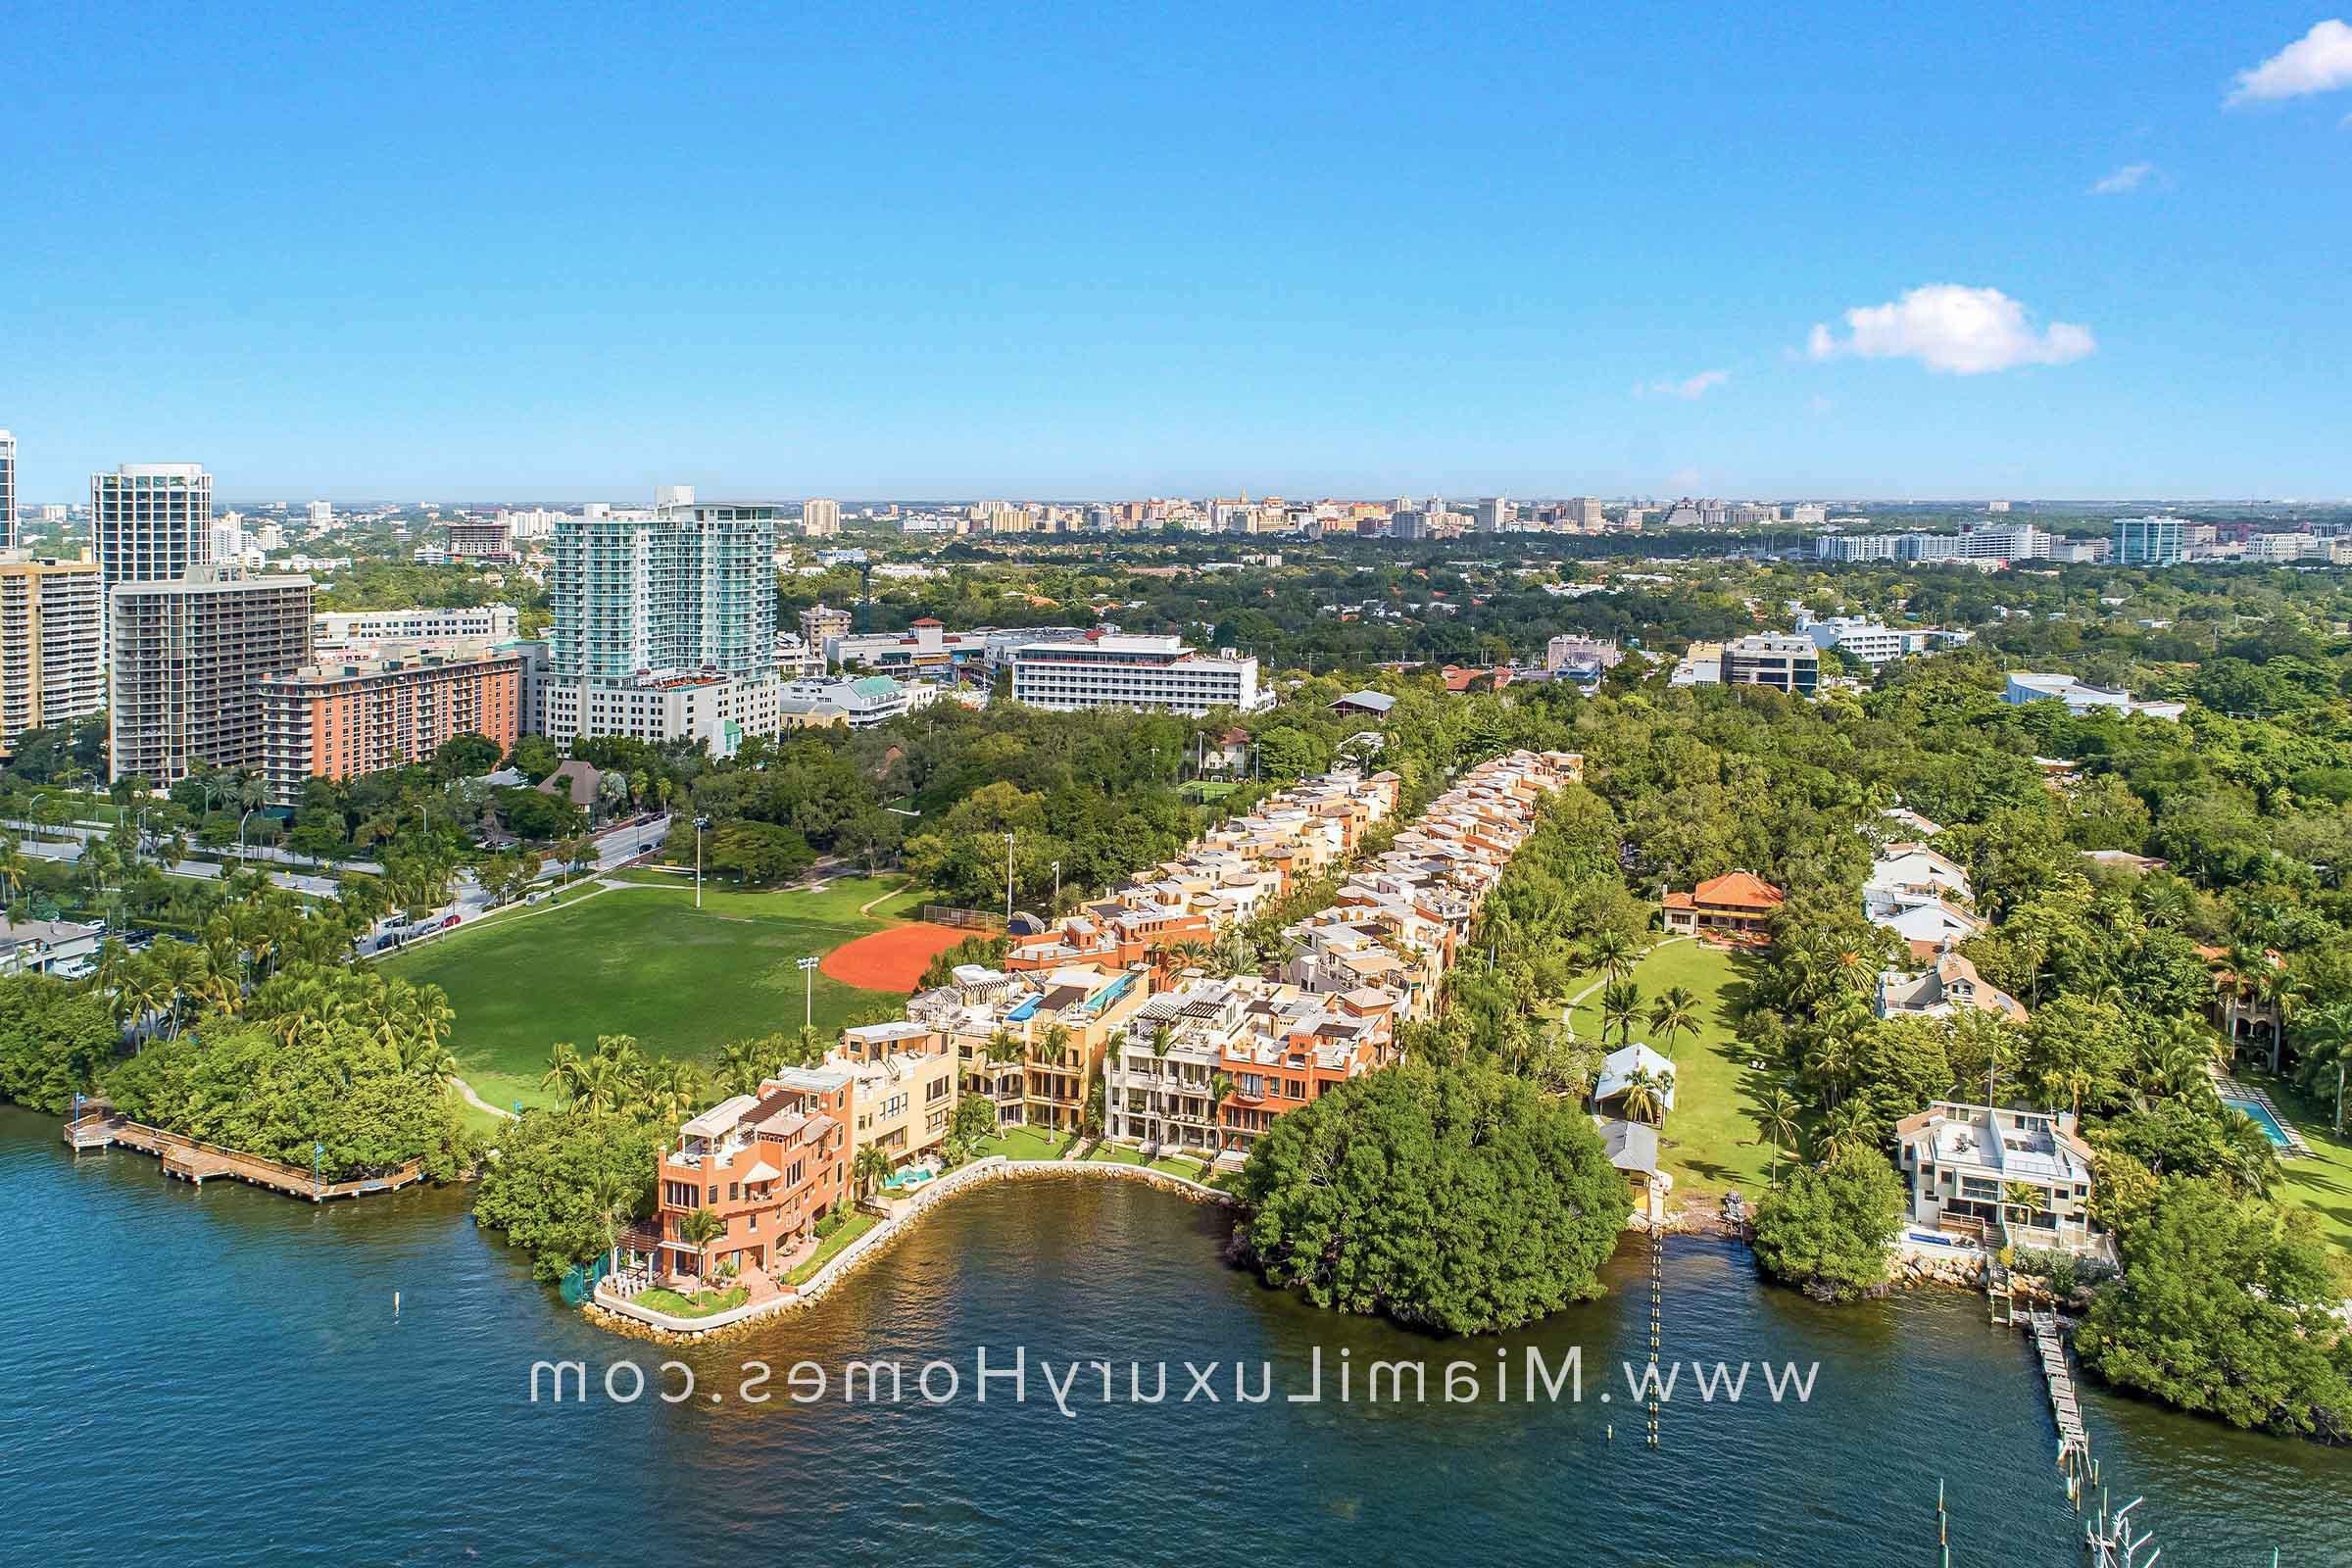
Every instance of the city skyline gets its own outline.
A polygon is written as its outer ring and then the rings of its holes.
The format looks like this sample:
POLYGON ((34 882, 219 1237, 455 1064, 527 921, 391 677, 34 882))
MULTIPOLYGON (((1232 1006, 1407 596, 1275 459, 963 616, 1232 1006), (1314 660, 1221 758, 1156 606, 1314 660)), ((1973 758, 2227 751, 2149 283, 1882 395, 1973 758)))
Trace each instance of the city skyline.
POLYGON ((1436 22, 1400 7, 1329 16, 978 14, 949 37, 923 17, 861 13, 679 21, 507 12, 416 28, 245 13, 201 29, 169 13, 99 34, 66 13, 24 19, 26 58, 43 60, 5 134, 26 239, 0 262, 11 316, 0 413, 23 446, 22 501, 71 500, 119 463, 201 460, 229 494, 626 496, 679 477, 713 495, 1025 495, 1516 493, 2245 498, 2352 496, 2352 464, 2332 430, 2352 343, 2335 259, 2352 233, 2352 28, 2307 9, 2258 5, 2128 30, 2086 6, 1899 32, 1854 10, 1698 26, 1686 17, 1492 7, 1436 22), (89 245, 123 190, 168 191, 197 217, 170 245, 89 245))

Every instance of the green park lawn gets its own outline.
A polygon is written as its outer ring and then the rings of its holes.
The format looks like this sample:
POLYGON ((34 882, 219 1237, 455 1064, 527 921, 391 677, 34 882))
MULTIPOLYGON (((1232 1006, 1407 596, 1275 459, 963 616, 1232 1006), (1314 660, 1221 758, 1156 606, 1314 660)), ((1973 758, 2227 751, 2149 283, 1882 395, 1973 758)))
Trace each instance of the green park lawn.
POLYGON ((2325 1234, 2340 1250, 2352 1252, 2352 1138, 2339 1138, 2332 1133, 2333 1106, 2331 1094, 2325 1102, 2311 1099, 2278 1080, 2247 1074, 2247 1082, 2259 1082, 2311 1150, 2311 1157, 2283 1158, 2279 1161, 2280 1180, 2273 1196, 2281 1203, 2308 1209, 2317 1217, 2325 1234))
MULTIPOLYGON (((552 1046, 564 1041, 588 1051, 600 1035, 633 1034, 646 1052, 712 1063, 720 1047, 733 1039, 802 1026, 804 979, 795 959, 824 953, 886 924, 854 911, 881 889, 858 878, 820 892, 740 893, 706 888, 703 910, 695 910, 691 888, 612 889, 568 906, 465 929, 383 961, 388 972, 411 982, 440 985, 456 1014, 451 1046, 466 1079, 490 1103, 547 1103, 540 1082, 552 1046)), ((830 1036, 861 1003, 897 994, 860 990, 819 974, 813 973, 813 1023, 830 1036)))
MULTIPOLYGON (((1755 1109, 1772 1085, 1769 1073, 1755 1071, 1734 1037, 1734 999, 1742 983, 1739 958, 1714 945, 1686 940, 1651 948, 1630 976, 1641 991, 1645 1005, 1671 987, 1682 985, 1699 998, 1699 1034, 1679 1040, 1672 1054, 1676 1066, 1676 1107, 1661 1129, 1661 1160, 1674 1179, 1676 1195, 1718 1194, 1737 1188, 1754 1196, 1768 1184, 1773 1151, 1759 1140, 1755 1109)), ((1596 986, 1573 1011, 1572 1025, 1579 1040, 1600 1037, 1599 990, 1596 986)), ((1633 1039, 1658 1046, 1645 1026, 1637 1026, 1633 1039)))

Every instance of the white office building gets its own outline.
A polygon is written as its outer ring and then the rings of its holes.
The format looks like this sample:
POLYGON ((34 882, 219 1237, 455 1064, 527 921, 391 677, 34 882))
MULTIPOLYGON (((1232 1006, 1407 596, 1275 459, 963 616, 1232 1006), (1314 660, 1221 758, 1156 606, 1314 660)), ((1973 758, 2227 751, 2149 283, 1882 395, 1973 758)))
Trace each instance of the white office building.
POLYGON ((316 617, 316 643, 321 648, 387 642, 410 643, 462 641, 508 642, 519 637, 519 613, 514 606, 497 604, 481 606, 439 609, 413 609, 320 612, 316 617))
POLYGON ((1927 629, 1896 629, 1856 616, 1836 616, 1823 619, 1800 618, 1799 630, 1808 635, 1819 650, 1836 649, 1875 669, 1893 660, 1926 651, 1936 637, 1927 629))
POLYGON ((2063 702, 2075 717, 2097 711, 2112 711, 2127 715, 2144 716, 2165 721, 2178 721, 2185 710, 2184 702, 2140 702, 2122 690, 2091 685, 2063 673, 2014 672, 2009 675, 2003 701, 2017 706, 2047 699, 2063 702))
POLYGON ((1227 649, 1213 657, 1192 649, 1176 636, 1097 635, 1078 642, 1030 642, 1013 650, 1011 698, 1027 705, 1063 711, 1102 709, 1152 710, 1200 715, 1221 707, 1250 711, 1269 704, 1273 695, 1259 686, 1257 661, 1227 649))

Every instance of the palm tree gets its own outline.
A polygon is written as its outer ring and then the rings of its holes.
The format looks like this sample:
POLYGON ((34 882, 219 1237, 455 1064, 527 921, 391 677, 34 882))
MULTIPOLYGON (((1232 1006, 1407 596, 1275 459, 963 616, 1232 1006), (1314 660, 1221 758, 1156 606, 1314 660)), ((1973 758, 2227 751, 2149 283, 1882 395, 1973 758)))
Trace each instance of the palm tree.
POLYGON ((2048 1191, 2033 1182, 2013 1181, 2006 1184, 2003 1191, 2004 1220, 2015 1216, 2030 1224, 2034 1216, 2046 1210, 2048 1206, 2048 1191))
POLYGON ((0 836, 0 906, 4 906, 24 888, 30 866, 28 858, 24 855, 17 839, 0 836))
POLYGON ((1799 1103, 1787 1088, 1776 1086, 1758 1107, 1757 1116, 1760 1133, 1777 1148, 1794 1150, 1799 1142, 1799 1117, 1802 1111, 1799 1103))
POLYGON ((1836 1106, 1822 1124, 1818 1149, 1825 1158, 1834 1158, 1853 1151, 1871 1148, 1875 1145, 1876 1137, 1868 1112, 1860 1102, 1848 1100, 1836 1106))
POLYGON ((589 1191, 592 1206, 607 1241, 608 1267, 616 1268, 619 1235, 623 1223, 634 1217, 639 1199, 638 1183, 608 1165, 597 1168, 591 1177, 589 1191))
POLYGON ((1676 1040, 1684 1034, 1695 1035, 1698 1028, 1698 998, 1687 988, 1678 985, 1667 989, 1651 1006, 1648 1017, 1651 1029, 1662 1042, 1668 1055, 1672 1056, 1676 1040))
POLYGON ((675 1121, 703 1098, 702 1072, 694 1063, 665 1056, 651 1064, 643 1089, 650 1106, 661 1119, 675 1121))
POLYGON ((1237 1086, 1229 1075, 1220 1070, 1213 1074, 1209 1086, 1208 1095, 1211 1105, 1212 1119, 1216 1124, 1216 1152, 1220 1158, 1224 1152, 1226 1139, 1221 1113, 1222 1104, 1236 1092, 1237 1086))
POLYGON ((718 1086, 731 1095, 755 1095, 769 1074, 769 1054, 763 1041, 758 1038, 747 1038, 728 1043, 721 1048, 718 1077, 718 1086))
POLYGON ((892 1166, 889 1156, 870 1144, 858 1150, 853 1164, 853 1178, 860 1198, 870 1198, 875 1188, 892 1174, 892 1166))
POLYGON ((2257 1197, 2268 1197, 2278 1176, 2278 1151, 2268 1132, 2245 1113, 2233 1111, 2224 1121, 2224 1153, 2227 1174, 2233 1185, 2242 1192, 2257 1197))
POLYGON ((1186 939, 1173 945, 1171 950, 1179 968, 1204 967, 1211 955, 1209 946, 1196 939, 1186 939))
POLYGON ((1056 1020, 1045 1030, 1041 1042, 1040 1058, 1047 1063, 1058 1067, 1066 1064, 1071 1054, 1072 1047, 1072 1033, 1066 1026, 1056 1020))
POLYGON ((551 1050, 548 1068, 541 1080, 541 1086, 555 1093, 568 1103, 576 1098, 584 1070, 584 1061, 571 1042, 559 1042, 551 1050))
POLYGON ((1171 1027, 1165 1020, 1155 1023, 1151 1036, 1151 1046, 1155 1058, 1164 1058, 1172 1048, 1175 1036, 1171 1027))
POLYGON ((149 958, 157 991, 164 999, 168 1017, 167 1040, 176 1040, 181 1028, 182 1002, 200 1000, 210 977, 210 967, 204 950, 189 943, 168 940, 158 944, 149 958))
POLYGON ((2298 1024, 2304 1087, 2318 1094, 2332 1088, 2336 1101, 2334 1128, 2340 1137, 2343 1124, 2342 1105, 2347 1067, 2352 1065, 2352 1004, 2337 1003, 2308 1013, 2298 1024))
POLYGON ((1640 951, 1633 939, 1620 930, 1609 928, 1596 933, 1586 945, 1587 961, 1611 981, 1620 979, 1633 968, 1640 951))
POLYGON ((1629 980, 1611 980, 1604 985, 1600 1004, 1604 1042, 1612 1030, 1618 1032, 1620 1045, 1630 1044, 1631 1029, 1642 1015, 1642 1000, 1639 986, 1629 980))
POLYGON ((694 1250, 698 1260, 698 1276, 707 1284, 709 1280, 708 1246, 724 1233, 725 1223, 715 1212, 706 1207, 699 1207, 678 1220, 678 1239, 694 1250))
POLYGON ((1664 1096, 1670 1080, 1654 1075, 1645 1064, 1640 1064, 1629 1076, 1620 1097, 1620 1107, 1627 1120, 1645 1122, 1655 1125, 1661 1123, 1664 1115, 1664 1096))

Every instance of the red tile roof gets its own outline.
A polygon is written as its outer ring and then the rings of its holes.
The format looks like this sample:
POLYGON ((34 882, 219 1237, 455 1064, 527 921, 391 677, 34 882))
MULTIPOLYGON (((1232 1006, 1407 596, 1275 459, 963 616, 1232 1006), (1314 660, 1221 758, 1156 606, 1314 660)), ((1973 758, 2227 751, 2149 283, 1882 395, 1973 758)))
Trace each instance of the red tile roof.
POLYGON ((1721 907, 1771 909, 1785 902, 1785 892, 1751 873, 1741 870, 1700 882, 1692 895, 1694 902, 1721 907))

